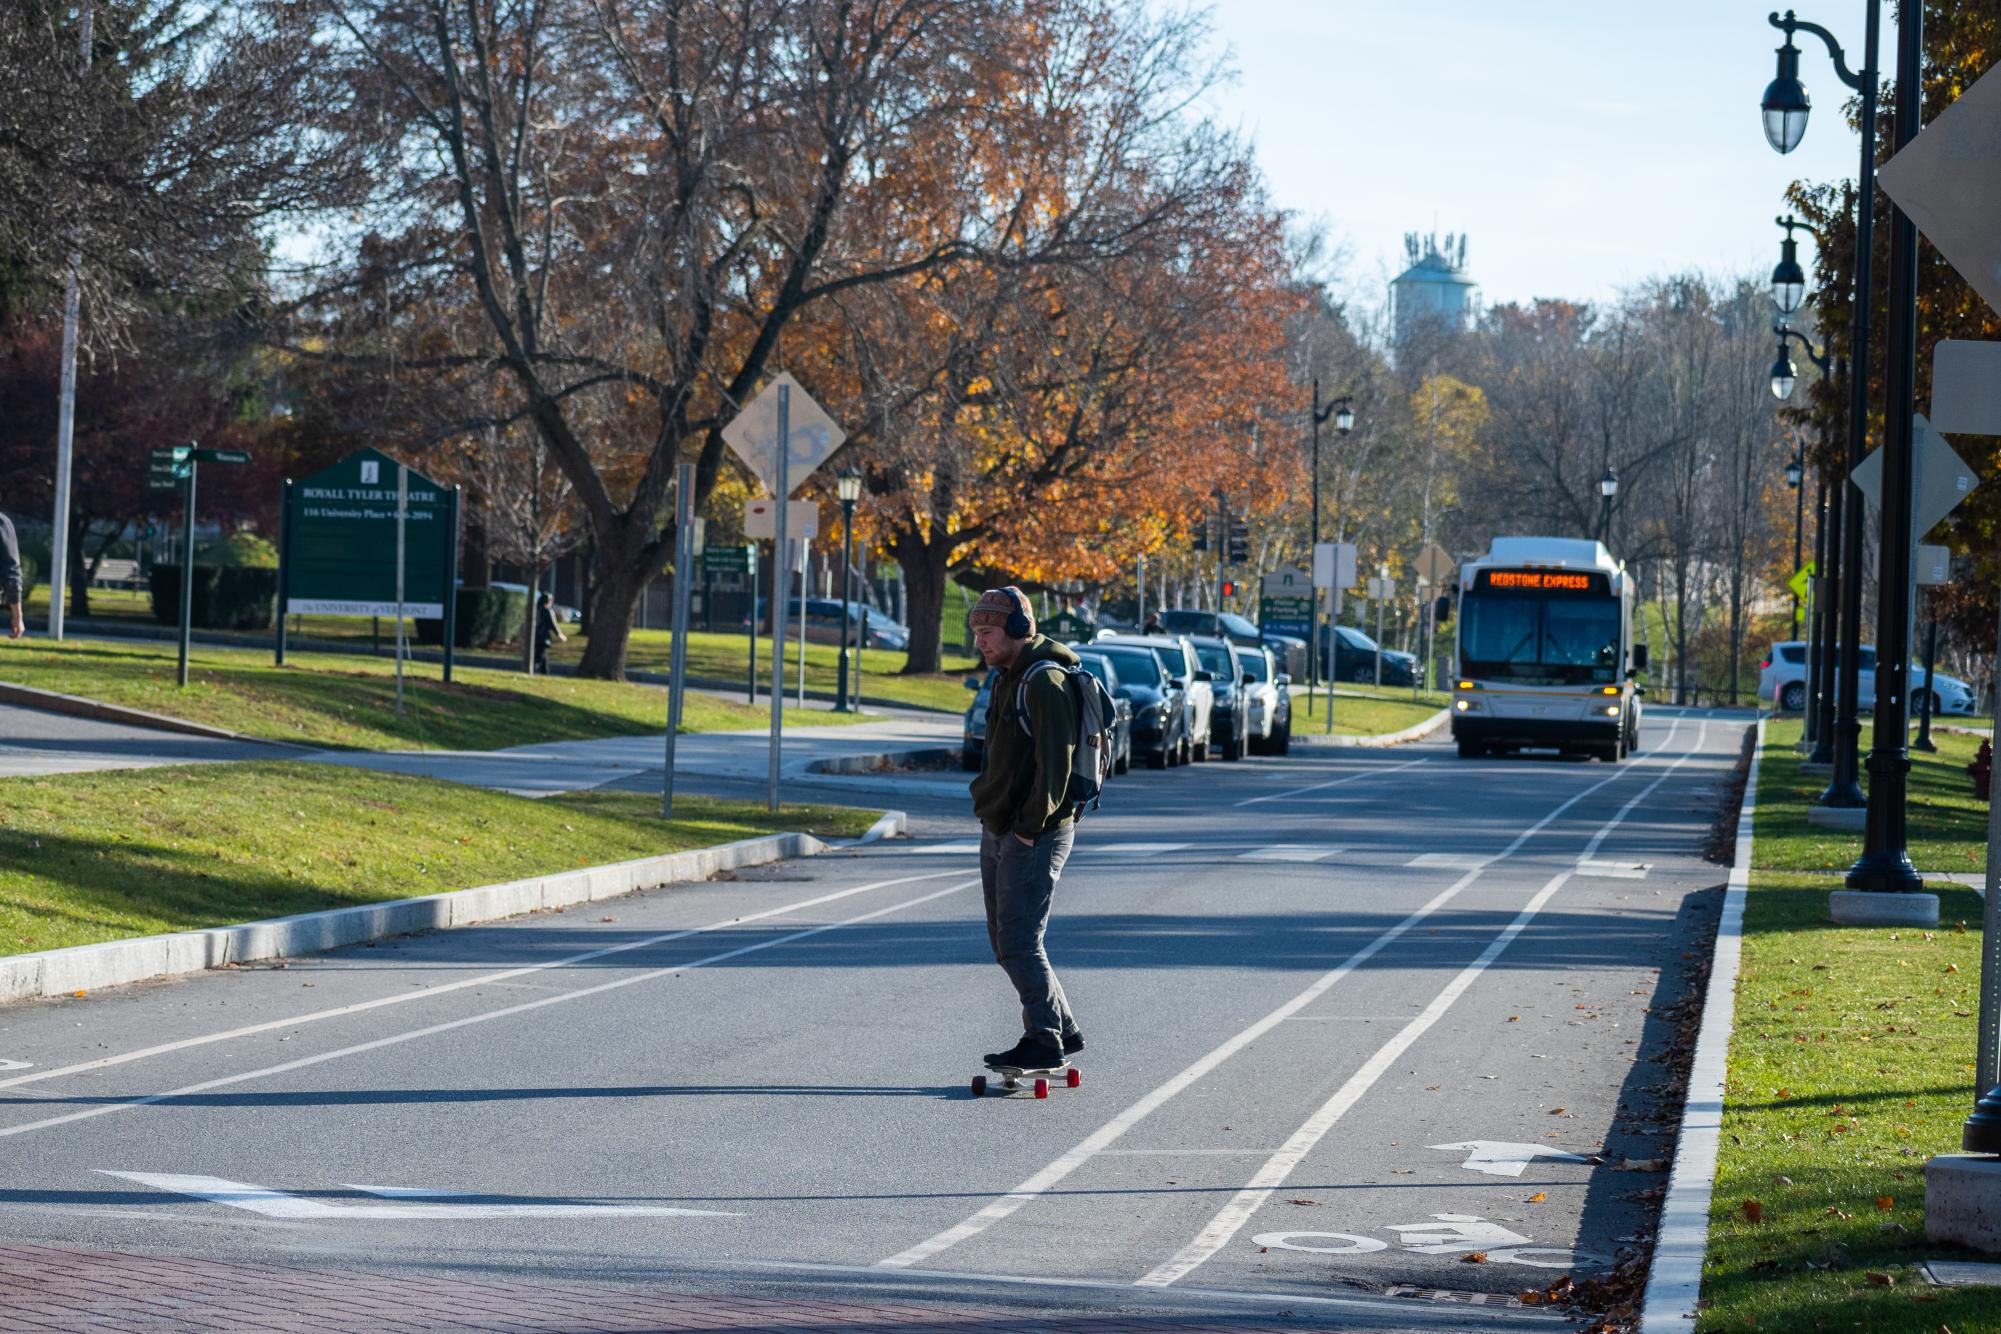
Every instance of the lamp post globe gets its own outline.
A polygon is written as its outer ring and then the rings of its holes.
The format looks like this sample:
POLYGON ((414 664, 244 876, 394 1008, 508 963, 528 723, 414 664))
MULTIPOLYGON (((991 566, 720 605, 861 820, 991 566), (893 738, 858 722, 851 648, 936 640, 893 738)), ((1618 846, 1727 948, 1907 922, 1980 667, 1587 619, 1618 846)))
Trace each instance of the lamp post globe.
POLYGON ((1608 465, 1604 473, 1599 480, 1598 487, 1601 497, 1608 501, 1617 495, 1618 481, 1615 471, 1608 465))
POLYGON ((1797 382, 1797 369, 1782 338, 1776 358, 1770 369, 1770 387, 1775 398, 1782 401, 1789 399, 1797 382))
POLYGON ((1803 137, 1810 114, 1811 100, 1799 76, 1799 52, 1788 33, 1787 43, 1777 50, 1777 74, 1765 90, 1761 103, 1764 133, 1772 148, 1783 155, 1796 148, 1803 137))
POLYGON ((1778 313, 1783 316, 1794 314, 1803 303, 1806 287, 1805 273, 1797 258, 1797 244, 1789 234, 1782 242, 1782 256, 1772 273, 1770 281, 1770 293, 1778 313))
POLYGON ((1335 414, 1335 424, 1338 432, 1345 435, 1351 432, 1355 423, 1355 415, 1351 406, 1344 402, 1337 410, 1335 414))
POLYGON ((859 470, 851 466, 837 475, 837 494, 842 507, 844 523, 842 554, 843 560, 841 634, 841 645, 838 663, 837 699, 834 711, 850 712, 850 624, 853 599, 853 520, 855 506, 861 492, 863 477, 859 470))
POLYGON ((1798 489, 1802 483, 1804 470, 1801 458, 1797 454, 1787 462, 1784 472, 1788 488, 1798 489))

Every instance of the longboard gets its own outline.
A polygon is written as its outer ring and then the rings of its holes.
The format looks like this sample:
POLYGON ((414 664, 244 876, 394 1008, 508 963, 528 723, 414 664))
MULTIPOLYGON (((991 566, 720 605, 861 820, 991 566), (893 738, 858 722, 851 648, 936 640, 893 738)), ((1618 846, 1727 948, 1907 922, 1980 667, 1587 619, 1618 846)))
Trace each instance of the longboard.
POLYGON ((990 1067, 999 1078, 991 1083, 987 1074, 975 1075, 971 1081, 971 1091, 975 1097, 986 1097, 990 1092, 998 1096, 1010 1096, 1029 1090, 1036 1099, 1047 1099, 1052 1080, 1058 1080, 1068 1088, 1078 1088, 1082 1083, 1081 1070, 1066 1062, 1054 1068, 1028 1068, 1005 1066, 990 1067))

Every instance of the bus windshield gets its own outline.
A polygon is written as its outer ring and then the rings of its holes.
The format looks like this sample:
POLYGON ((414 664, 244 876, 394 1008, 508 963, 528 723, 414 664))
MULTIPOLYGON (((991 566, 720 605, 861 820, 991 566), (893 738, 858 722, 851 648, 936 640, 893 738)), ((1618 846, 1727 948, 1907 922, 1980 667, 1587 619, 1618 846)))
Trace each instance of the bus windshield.
POLYGON ((1617 597, 1507 592, 1477 589, 1462 598, 1461 669, 1466 676, 1517 680, 1529 684, 1614 683, 1621 665, 1621 603, 1617 597))

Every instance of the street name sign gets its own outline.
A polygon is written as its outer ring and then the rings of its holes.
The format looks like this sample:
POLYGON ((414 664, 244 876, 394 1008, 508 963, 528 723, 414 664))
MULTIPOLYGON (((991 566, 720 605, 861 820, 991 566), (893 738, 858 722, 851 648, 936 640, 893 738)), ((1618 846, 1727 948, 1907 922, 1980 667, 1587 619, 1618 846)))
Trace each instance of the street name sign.
MULTIPOLYGON (((723 430, 724 441, 774 498, 778 491, 778 398, 781 385, 789 390, 786 485, 788 492, 796 490, 846 439, 844 431, 787 372, 776 376, 723 430)), ((793 537, 788 516, 788 539, 793 537)))
POLYGON ((1914 577, 1918 586, 1936 586, 1951 583, 1950 567, 1951 551, 1948 546, 1919 544, 1916 549, 1916 559, 1914 563, 1914 577))
MULTIPOLYGON (((745 535, 754 539, 775 540, 776 502, 768 498, 758 498, 747 501, 744 516, 745 535)), ((790 501, 787 506, 786 521, 788 543, 804 541, 817 535, 818 505, 810 501, 790 501)))
POLYGON ((1966 340, 1942 340, 1934 346, 1930 420, 1937 431, 1946 434, 2001 435, 2001 342, 1966 340))
POLYGON ((752 550, 749 546, 732 545, 706 548, 702 557, 704 572, 710 574, 748 574, 752 567, 752 550))
MULTIPOLYGON (((281 563, 282 615, 394 616, 398 614, 396 567, 398 462, 373 449, 363 449, 320 472, 287 485, 281 563)), ((413 470, 408 473, 402 615, 422 619, 443 619, 456 572, 456 493, 413 470)))
POLYGON ((1953 267, 1995 311, 2001 312, 2001 229, 1995 225, 2001 214, 2001 77, 1991 68, 1878 171, 1877 182, 1953 267))
POLYGON ((1317 545, 1314 550, 1313 582, 1315 587, 1345 589, 1353 586, 1356 579, 1356 549, 1353 543, 1323 543, 1317 545))

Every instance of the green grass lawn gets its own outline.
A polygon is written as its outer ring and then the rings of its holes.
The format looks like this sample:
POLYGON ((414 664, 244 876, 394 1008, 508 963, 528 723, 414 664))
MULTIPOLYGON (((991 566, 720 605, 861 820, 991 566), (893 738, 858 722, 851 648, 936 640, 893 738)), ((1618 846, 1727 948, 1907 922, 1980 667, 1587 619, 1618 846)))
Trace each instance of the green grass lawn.
POLYGON ((659 820, 657 795, 587 792, 532 800, 440 781, 303 762, 188 766, 0 780, 0 955, 435 893, 791 830, 850 837, 865 832, 877 813, 836 807, 788 806, 773 815, 760 804, 681 795, 671 824, 659 820))
MULTIPOLYGON (((1836 928, 1827 922, 1826 894, 1842 882, 1823 872, 1845 869, 1859 850, 1859 835, 1830 838, 1804 825, 1804 804, 1821 785, 1800 779, 1790 747, 1797 724, 1770 725, 1763 762, 1721 1151, 1711 1223, 1701 1331, 1823 1329, 1924 1332, 1996 1329, 2001 1300, 1990 1290, 1932 1289, 1916 1271, 1918 1261, 1954 1256, 1954 1249, 1923 1240, 1923 1163, 1930 1155, 1958 1152, 1961 1121, 1971 1109, 1982 904, 1974 892, 1938 882, 1942 926, 1936 930, 1836 928)), ((1981 849, 1986 808, 1971 801, 1956 749, 1915 760, 1910 818, 1913 855, 1921 870, 1965 869, 1968 849, 1981 849)))
MULTIPOLYGON (((172 643, 35 640, 0 645, 0 680, 166 714, 259 737, 328 747, 485 749, 558 740, 639 734, 663 729, 668 695, 661 687, 460 667, 449 687, 441 682, 436 664, 406 665, 404 718, 395 717, 394 661, 359 655, 313 654, 294 658, 280 669, 265 651, 196 646, 191 654, 189 687, 175 685, 176 653, 172 643)), ((768 710, 692 692, 684 700, 683 732, 761 727, 768 710)), ((795 725, 830 725, 859 719, 822 710, 790 714, 795 725)))
MULTIPOLYGON (((962 712, 970 696, 961 683, 967 675, 984 672, 978 661, 955 652, 955 641, 947 641, 940 673, 914 676, 898 676, 907 658, 901 650, 868 649, 860 653, 863 701, 962 712)), ((725 682, 746 681, 750 649, 746 633, 691 632, 688 638, 688 675, 725 682)), ((629 640, 627 663, 630 670, 665 672, 668 668, 673 636, 667 631, 634 629, 629 640)), ((837 688, 839 645, 807 643, 807 690, 832 692, 837 688)), ((568 643, 553 645, 551 657, 557 662, 578 661, 588 640, 573 632, 568 643)), ((759 686, 769 686, 771 640, 760 635, 757 645, 759 686)), ((798 643, 795 635, 787 644, 785 677, 788 690, 797 690, 798 643)))
MULTIPOLYGON (((1334 730, 1336 735, 1380 735, 1401 730, 1422 723, 1450 704, 1450 696, 1437 692, 1419 692, 1415 701, 1410 687, 1379 687, 1342 683, 1334 700, 1334 730)), ((1317 736, 1325 733, 1326 688, 1313 691, 1313 714, 1308 714, 1308 689, 1297 685, 1292 692, 1293 731, 1300 736, 1317 736)))

